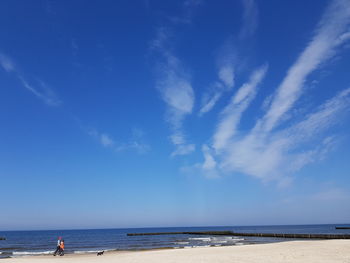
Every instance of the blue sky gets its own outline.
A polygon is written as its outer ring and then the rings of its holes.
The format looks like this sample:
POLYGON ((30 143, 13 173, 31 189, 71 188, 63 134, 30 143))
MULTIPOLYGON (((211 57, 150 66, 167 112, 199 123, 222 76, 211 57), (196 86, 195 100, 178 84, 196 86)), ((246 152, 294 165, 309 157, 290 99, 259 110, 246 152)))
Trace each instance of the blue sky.
POLYGON ((0 2, 0 122, 0 187, 2 199, 0 229, 38 229, 233 225, 343 223, 350 222, 350 161, 350 73, 350 0, 293 1, 225 0, 221 2, 206 0, 162 1, 149 0, 121 1, 30 1, 16 0, 0 2))

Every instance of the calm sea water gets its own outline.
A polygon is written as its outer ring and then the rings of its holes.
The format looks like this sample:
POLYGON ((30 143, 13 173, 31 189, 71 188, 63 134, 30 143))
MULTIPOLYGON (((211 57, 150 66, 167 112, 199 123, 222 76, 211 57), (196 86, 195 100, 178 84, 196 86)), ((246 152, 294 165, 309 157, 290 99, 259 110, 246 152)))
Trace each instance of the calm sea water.
MULTIPOLYGON (((127 236, 126 233, 155 232, 173 232, 196 231, 227 231, 242 232, 265 233, 305 233, 310 234, 314 233, 333 234, 350 234, 350 230, 336 230, 334 225, 293 225, 291 226, 241 226, 219 227, 191 227, 157 228, 109 229, 75 230, 26 231, 0 231, 0 236, 6 237, 6 240, 0 240, 0 257, 13 257, 27 255, 50 254, 56 249, 57 236, 62 236, 65 241, 65 253, 92 253, 103 250, 137 250, 159 248, 181 248, 203 246, 216 246, 239 245, 258 243, 264 243, 285 241, 288 239, 247 237, 212 236, 174 235, 144 236, 127 236)), ((350 225, 341 225, 349 227, 350 225)))

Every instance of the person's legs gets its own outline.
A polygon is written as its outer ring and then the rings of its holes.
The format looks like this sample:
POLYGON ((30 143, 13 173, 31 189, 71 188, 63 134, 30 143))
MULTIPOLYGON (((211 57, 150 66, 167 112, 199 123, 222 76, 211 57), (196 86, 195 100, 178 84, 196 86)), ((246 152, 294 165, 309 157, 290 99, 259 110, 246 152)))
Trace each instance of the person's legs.
POLYGON ((56 254, 60 251, 60 247, 58 245, 53 255, 56 256, 56 254))

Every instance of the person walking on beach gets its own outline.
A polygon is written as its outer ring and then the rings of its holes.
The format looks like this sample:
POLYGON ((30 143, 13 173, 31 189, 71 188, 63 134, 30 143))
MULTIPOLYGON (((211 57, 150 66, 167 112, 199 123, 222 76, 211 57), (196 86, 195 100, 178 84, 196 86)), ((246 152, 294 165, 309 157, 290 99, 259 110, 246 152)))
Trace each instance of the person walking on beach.
POLYGON ((58 237, 56 250, 55 251, 53 255, 56 256, 56 254, 60 252, 61 239, 63 238, 59 237, 58 237))
POLYGON ((60 245, 60 256, 64 256, 64 241, 62 238, 60 245))
POLYGON ((60 256, 63 256, 64 254, 64 240, 62 239, 60 243, 60 256))

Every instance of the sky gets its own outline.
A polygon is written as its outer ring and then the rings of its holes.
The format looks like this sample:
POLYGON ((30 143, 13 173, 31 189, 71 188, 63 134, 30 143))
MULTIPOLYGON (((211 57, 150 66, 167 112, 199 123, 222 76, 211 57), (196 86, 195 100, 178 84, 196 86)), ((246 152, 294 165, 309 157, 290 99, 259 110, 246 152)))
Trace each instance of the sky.
POLYGON ((155 227, 188 226, 219 226, 350 223, 350 182, 350 0, 288 1, 236 0, 185 0, 173 1, 155 0, 111 1, 5 0, 0 2, 0 181, 1 203, 0 230, 155 227))

